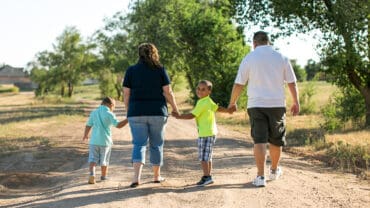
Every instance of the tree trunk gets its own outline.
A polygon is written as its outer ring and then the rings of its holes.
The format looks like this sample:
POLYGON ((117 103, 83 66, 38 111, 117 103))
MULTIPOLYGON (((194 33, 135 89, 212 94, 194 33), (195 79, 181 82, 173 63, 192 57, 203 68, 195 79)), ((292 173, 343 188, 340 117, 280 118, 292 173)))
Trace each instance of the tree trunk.
POLYGON ((69 81, 68 86, 68 97, 72 97, 73 91, 73 83, 72 85, 69 81))
POLYGON ((117 83, 113 86, 115 86, 115 89, 117 93, 117 99, 120 100, 121 100, 122 95, 122 91, 121 84, 119 83, 117 83))
POLYGON ((366 127, 370 127, 370 86, 362 86, 360 82, 361 82, 360 80, 353 71, 349 71, 351 72, 347 74, 351 82, 357 89, 364 98, 365 102, 366 114, 366 118, 365 125, 366 127))
POLYGON ((361 91, 362 96, 363 95, 365 100, 366 114, 365 126, 368 127, 370 127, 370 88, 368 87, 361 91))
POLYGON ((194 85, 193 79, 191 74, 187 72, 186 75, 186 77, 188 81, 191 92, 191 96, 192 98, 193 104, 195 104, 196 94, 195 83, 194 85))
MULTIPOLYGON (((370 127, 370 82, 368 79, 367 84, 367 88, 365 89, 366 93, 364 93, 366 109, 366 120, 365 125, 368 127, 370 127)), ((368 45, 368 61, 370 58, 370 15, 368 15, 367 18, 368 26, 367 30, 368 36, 367 35, 368 45)), ((369 4, 367 4, 368 6, 368 10, 369 8, 369 4)), ((369 65, 366 66, 369 67, 369 65)), ((369 68, 366 69, 369 70, 369 68)))
POLYGON ((65 86, 63 85, 61 85, 61 96, 64 97, 65 93, 65 86))
POLYGON ((123 74, 117 73, 119 74, 116 74, 117 79, 116 80, 115 88, 117 93, 117 99, 121 101, 122 99, 123 101, 123 97, 122 93, 123 91, 122 87, 123 79, 124 79, 123 74))
MULTIPOLYGON (((368 82, 362 80, 360 76, 358 75, 354 69, 355 67, 352 65, 351 60, 352 58, 351 53, 347 53, 347 62, 345 68, 346 72, 347 70, 347 75, 350 81, 353 85, 361 94, 364 97, 366 110, 365 117, 366 115, 365 125, 366 127, 370 127, 370 86, 368 82)), ((362 74, 366 77, 370 77, 370 74, 362 74)), ((347 50, 350 51, 352 50, 347 50)))

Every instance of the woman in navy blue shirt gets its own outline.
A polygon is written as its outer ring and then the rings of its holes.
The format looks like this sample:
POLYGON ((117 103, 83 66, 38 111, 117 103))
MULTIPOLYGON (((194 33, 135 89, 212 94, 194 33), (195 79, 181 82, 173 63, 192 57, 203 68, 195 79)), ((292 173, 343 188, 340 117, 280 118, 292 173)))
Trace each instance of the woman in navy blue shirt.
POLYGON ((146 147, 149 141, 150 162, 153 168, 154 176, 154 182, 159 183, 165 179, 160 176, 160 168, 163 163, 164 128, 167 121, 168 114, 167 101, 171 106, 174 113, 178 115, 178 109, 176 103, 170 84, 170 79, 165 69, 159 60, 159 56, 157 48, 152 43, 144 43, 139 46, 139 58, 138 63, 128 68, 125 74, 123 85, 124 102, 127 110, 127 116, 131 131, 133 147, 132 154, 132 159, 134 170, 134 175, 132 183, 130 187, 137 187, 140 183, 141 174, 145 159, 146 147))

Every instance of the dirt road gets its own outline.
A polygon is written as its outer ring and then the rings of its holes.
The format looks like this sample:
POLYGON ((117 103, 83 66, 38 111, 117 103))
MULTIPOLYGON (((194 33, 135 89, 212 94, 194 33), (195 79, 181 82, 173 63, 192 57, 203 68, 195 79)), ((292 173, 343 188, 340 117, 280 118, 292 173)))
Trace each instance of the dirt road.
MULTIPOLYGON (((256 188, 250 184, 256 173, 253 157, 252 144, 247 132, 245 134, 231 131, 219 126, 220 131, 214 151, 214 167, 213 174, 215 183, 205 187, 197 187, 193 185, 198 181, 202 174, 197 158, 196 143, 196 133, 194 121, 178 120, 170 117, 166 129, 165 156, 165 164, 162 170, 162 174, 167 180, 161 184, 152 183, 152 177, 149 165, 145 165, 142 184, 136 189, 129 188, 133 171, 130 162, 131 139, 128 125, 121 130, 113 129, 115 144, 113 148, 109 173, 109 180, 102 182, 98 180, 96 184, 92 185, 87 184, 88 166, 78 158, 65 163, 58 171, 49 172, 50 180, 46 181, 47 187, 35 189, 25 187, 14 191, 3 191, 0 197, 0 207, 99 207, 160 208, 194 207, 205 208, 272 207, 313 207, 318 208, 323 207, 370 207, 370 186, 368 182, 359 180, 353 175, 334 171, 319 164, 314 164, 302 158, 283 154, 282 163, 284 174, 278 181, 268 182, 265 188, 256 188), (76 164, 84 164, 76 167, 76 164)), ((84 123, 82 122, 77 125, 67 126, 63 133, 70 135, 76 140, 82 137, 84 123)), ((96 173, 100 173, 99 167, 96 173)))

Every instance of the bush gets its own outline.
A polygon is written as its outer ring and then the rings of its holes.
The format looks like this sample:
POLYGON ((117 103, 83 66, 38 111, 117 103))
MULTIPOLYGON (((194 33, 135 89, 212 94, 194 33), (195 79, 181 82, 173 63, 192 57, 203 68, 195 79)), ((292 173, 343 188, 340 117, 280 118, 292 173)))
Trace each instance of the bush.
POLYGON ((332 97, 331 99, 330 97, 329 102, 322 110, 322 113, 324 117, 324 123, 322 124, 323 128, 330 132, 331 132, 337 129, 340 129, 343 125, 340 119, 338 118, 337 113, 337 105, 336 107, 335 102, 332 97))
POLYGON ((117 76, 109 70, 104 70, 99 78, 99 87, 101 94, 102 97, 106 97, 107 96, 115 98, 119 97, 117 92, 116 87, 117 76))
POLYGON ((298 65, 296 60, 291 60, 291 64, 293 68, 295 74, 298 82, 301 82, 306 81, 307 77, 307 73, 306 73, 305 69, 301 68, 300 65, 298 65))
POLYGON ((295 74, 298 82, 302 82, 307 80, 306 79, 307 75, 305 70, 301 68, 299 68, 295 70, 295 74))
POLYGON ((332 131, 343 128, 349 123, 351 123, 353 127, 359 127, 363 126, 366 108, 365 110, 365 104, 364 99, 357 90, 352 87, 342 89, 341 92, 335 93, 331 99, 330 97, 329 103, 323 108, 322 112, 324 116, 324 121, 323 126, 327 131, 332 131))
POLYGON ((361 172, 361 169, 365 169, 365 170, 369 168, 370 154, 370 147, 368 146, 352 145, 345 143, 341 141, 339 141, 336 143, 331 145, 331 147, 327 150, 327 154, 331 157, 331 161, 328 162, 333 166, 338 167, 344 170, 347 170, 352 172, 359 173, 361 172))
POLYGON ((15 86, 8 88, 0 88, 0 93, 19 93, 19 88, 15 86))
POLYGON ((316 90, 313 82, 308 82, 308 83, 304 89, 302 91, 300 95, 300 113, 303 114, 309 114, 314 113, 315 109, 315 104, 312 98, 312 96, 316 94, 316 90))

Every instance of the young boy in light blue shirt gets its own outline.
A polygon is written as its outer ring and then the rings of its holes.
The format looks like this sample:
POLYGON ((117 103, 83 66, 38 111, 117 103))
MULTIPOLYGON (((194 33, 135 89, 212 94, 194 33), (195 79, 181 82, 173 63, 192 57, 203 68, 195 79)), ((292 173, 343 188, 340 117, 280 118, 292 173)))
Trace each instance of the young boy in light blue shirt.
POLYGON ((88 136, 92 127, 92 133, 90 138, 89 147, 89 159, 88 157, 90 175, 88 182, 90 184, 95 184, 95 168, 98 163, 101 167, 101 180, 106 180, 112 145, 113 145, 111 130, 111 127, 114 126, 118 128, 122 128, 124 126, 128 123, 127 118, 119 122, 116 117, 113 111, 115 107, 115 100, 109 97, 105 97, 98 108, 91 112, 84 131, 83 141, 88 140, 88 136))

